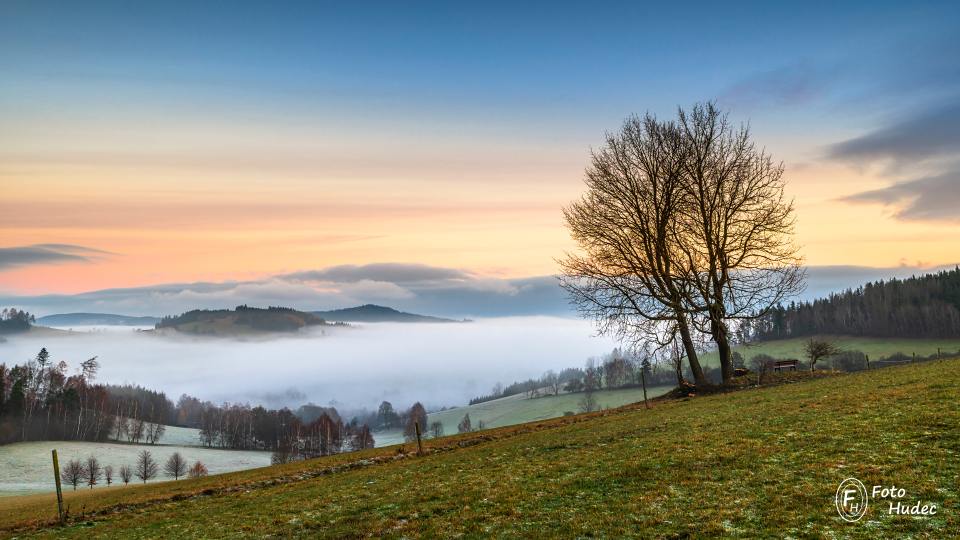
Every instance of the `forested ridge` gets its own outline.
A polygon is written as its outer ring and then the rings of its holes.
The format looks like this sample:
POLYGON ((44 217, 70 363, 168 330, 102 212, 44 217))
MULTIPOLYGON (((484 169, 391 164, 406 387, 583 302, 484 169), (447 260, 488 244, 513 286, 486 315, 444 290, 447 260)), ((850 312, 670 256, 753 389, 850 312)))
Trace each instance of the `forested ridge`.
POLYGON ((809 302, 792 303, 786 306, 777 306, 761 317, 745 323, 741 329, 745 341, 764 341, 827 334, 880 337, 920 338, 949 338, 960 337, 960 267, 926 275, 868 283, 856 289, 851 289, 809 302))

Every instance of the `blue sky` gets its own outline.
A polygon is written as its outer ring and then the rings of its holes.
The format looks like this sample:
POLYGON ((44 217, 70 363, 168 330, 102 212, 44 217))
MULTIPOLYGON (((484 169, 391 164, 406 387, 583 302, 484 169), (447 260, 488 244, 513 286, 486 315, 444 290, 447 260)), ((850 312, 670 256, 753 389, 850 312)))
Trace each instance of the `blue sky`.
POLYGON ((956 3, 849 2, 845 3, 740 3, 718 6, 681 3, 484 3, 471 7, 446 3, 403 5, 398 3, 218 2, 5 2, 0 12, 0 65, 7 74, 5 114, 27 94, 36 94, 33 107, 75 109, 79 102, 102 112, 170 107, 174 110, 205 110, 209 114, 293 115, 319 113, 349 115, 362 108, 413 122, 499 121, 519 129, 558 128, 557 124, 583 125, 585 129, 614 125, 629 111, 649 109, 667 114, 679 104, 725 96, 737 108, 781 107, 827 97, 820 114, 851 106, 870 113, 865 93, 879 102, 912 78, 917 85, 945 68, 958 69, 949 53, 956 52, 959 9, 956 3), (516 126, 517 115, 540 121, 540 126, 516 126), (563 118, 541 118, 540 114, 563 112, 563 118))
MULTIPOLYGON (((789 195, 797 202, 797 240, 810 266, 874 268, 850 275, 874 277, 954 264, 960 239, 960 106, 960 2, 943 2, 535 3, 101 2, 6 1, 0 4, 0 178, 5 194, 0 204, 0 292, 10 298, 179 283, 259 283, 287 275, 346 265, 402 264, 454 269, 484 283, 513 283, 554 273, 556 258, 571 247, 558 209, 579 195, 589 150, 633 112, 672 116, 677 107, 713 98, 738 122, 750 122, 756 141, 786 163, 789 195), (58 257, 49 246, 73 246, 58 257)), ((390 300, 398 284, 386 281, 336 298, 390 300)))

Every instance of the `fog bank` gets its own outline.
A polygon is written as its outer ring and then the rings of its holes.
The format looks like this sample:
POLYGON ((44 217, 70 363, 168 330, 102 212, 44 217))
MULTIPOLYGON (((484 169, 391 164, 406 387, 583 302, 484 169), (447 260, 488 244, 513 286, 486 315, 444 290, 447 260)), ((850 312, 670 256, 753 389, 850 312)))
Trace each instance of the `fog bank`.
POLYGON ((132 383, 166 392, 174 401, 183 393, 219 403, 223 401, 294 407, 309 401, 321 404, 334 402, 341 407, 374 407, 384 398, 403 408, 418 400, 431 407, 465 404, 470 397, 487 393, 496 382, 506 383, 539 375, 547 370, 582 365, 587 357, 601 355, 616 346, 610 339, 594 337, 592 327, 586 321, 549 317, 488 318, 461 324, 366 324, 267 339, 198 338, 137 333, 131 328, 53 336, 28 335, 8 337, 7 343, 0 343, 0 363, 21 363, 34 356, 41 347, 47 347, 55 361, 66 360, 73 370, 85 359, 96 355, 101 365, 98 381, 117 384, 132 383))

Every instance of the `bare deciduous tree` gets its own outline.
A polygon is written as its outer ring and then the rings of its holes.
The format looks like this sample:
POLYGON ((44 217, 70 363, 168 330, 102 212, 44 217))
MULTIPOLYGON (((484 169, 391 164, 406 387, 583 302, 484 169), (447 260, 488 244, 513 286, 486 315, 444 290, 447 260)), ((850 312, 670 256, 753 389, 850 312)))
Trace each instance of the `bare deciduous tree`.
POLYGON ((185 476, 188 466, 187 462, 179 452, 175 452, 166 460, 164 467, 164 473, 168 476, 173 477, 177 481, 181 476, 185 476))
POLYGON ((554 396, 558 395, 561 388, 561 382, 559 376, 553 370, 549 370, 543 375, 542 380, 547 386, 550 392, 552 392, 554 396))
POLYGON ((135 476, 144 483, 157 476, 158 470, 158 466, 149 451, 143 449, 138 456, 135 468, 135 476))
POLYGON ((109 487, 112 483, 114 475, 114 469, 112 465, 108 465, 103 467, 103 476, 104 480, 109 487))
POLYGON ((804 351, 807 357, 810 361, 810 370, 814 372, 817 361, 838 354, 842 351, 833 342, 821 339, 811 338, 804 345, 804 351))
POLYGON ((132 478, 132 471, 129 465, 122 465, 119 470, 119 474, 121 479, 125 485, 129 484, 132 478))
POLYGON ((687 298, 692 310, 706 312, 708 321, 708 331, 717 345, 724 385, 733 377, 730 321, 755 318, 763 315, 773 307, 803 289, 804 275, 792 236, 794 224, 793 205, 784 195, 783 166, 753 143, 747 126, 734 128, 713 103, 694 106, 690 113, 679 110, 679 120, 684 142, 682 211, 677 232, 693 294, 687 298))
POLYGON ((87 459, 85 466, 85 478, 86 482, 91 489, 97 484, 102 475, 103 471, 102 467, 96 457, 91 455, 87 459))
POLYGON ((408 441, 413 441, 417 440, 416 429, 416 425, 419 425, 420 429, 425 431, 427 426, 427 413, 424 407, 420 402, 416 402, 411 408, 407 415, 408 419, 404 431, 405 439, 408 441))
POLYGON ((690 114, 680 109, 678 122, 662 122, 648 114, 643 119, 629 118, 619 133, 607 136, 605 148, 593 153, 591 165, 586 174, 587 194, 564 210, 565 222, 584 255, 569 255, 561 263, 561 283, 580 312, 594 319, 602 333, 612 334, 637 347, 650 340, 663 347, 672 340, 661 339, 667 335, 678 334, 697 385, 707 384, 696 353, 696 333, 708 333, 717 345, 724 384, 732 377, 730 323, 760 317, 786 298, 802 290, 804 274, 791 238, 794 224, 792 203, 784 197, 783 167, 751 141, 748 128, 734 129, 712 103, 694 106, 690 114))
POLYGON ((681 337, 692 372, 698 384, 707 384, 691 335, 688 282, 681 264, 683 252, 677 245, 676 225, 682 205, 682 179, 685 144, 678 126, 671 122, 661 122, 648 113, 644 118, 630 117, 618 134, 607 134, 605 148, 592 153, 591 165, 586 174, 587 194, 563 210, 566 225, 584 255, 568 254, 561 262, 561 284, 580 313, 595 320, 601 333, 611 334, 637 347, 663 324, 674 324, 681 337))
POLYGON ((73 487, 75 491, 78 485, 86 476, 85 466, 80 460, 74 459, 67 462, 61 470, 61 478, 64 483, 74 486, 73 487))
POLYGON ((465 415, 459 423, 458 426, 458 433, 467 433, 472 431, 472 423, 469 414, 465 414, 465 415))
POLYGON ((198 478, 203 477, 208 475, 208 470, 206 466, 200 461, 196 461, 193 466, 189 469, 188 474, 189 478, 198 478))
POLYGON ((438 421, 435 421, 430 424, 430 431, 433 438, 437 438, 443 436, 444 430, 442 422, 438 421))

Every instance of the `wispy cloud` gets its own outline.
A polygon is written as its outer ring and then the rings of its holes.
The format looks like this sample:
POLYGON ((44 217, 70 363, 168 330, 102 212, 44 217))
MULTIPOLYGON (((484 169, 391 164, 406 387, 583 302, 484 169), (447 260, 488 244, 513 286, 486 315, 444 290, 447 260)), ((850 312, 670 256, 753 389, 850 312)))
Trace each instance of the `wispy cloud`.
POLYGON ((802 105, 821 97, 827 93, 829 86, 836 76, 837 70, 815 67, 811 63, 800 62, 766 71, 758 72, 739 81, 721 92, 718 100, 721 104, 750 109, 766 106, 793 106, 802 105))
POLYGON ((105 251, 78 245, 48 243, 50 244, 38 244, 23 246, 6 247, 0 248, 0 271, 10 268, 28 266, 67 263, 72 262, 91 262, 99 257, 112 254, 105 251))
MULTIPOLYGON (((40 315, 76 311, 147 315, 176 314, 196 308, 231 308, 241 304, 260 305, 283 305, 305 310, 322 310, 374 303, 425 314, 453 317, 488 317, 538 315, 575 316, 554 276, 538 276, 508 279, 479 276, 459 269, 405 263, 377 263, 368 265, 337 266, 247 281, 172 283, 141 287, 108 289, 73 295, 10 296, 0 298, 0 305, 21 307, 40 315)), ((875 280, 913 275, 938 270, 922 263, 883 268, 856 266, 822 266, 809 268, 808 287, 803 298, 810 299, 875 280)))
POLYGON ((836 144, 828 149, 827 155, 831 159, 863 166, 879 165, 884 168, 885 174, 895 179, 888 187, 852 194, 839 199, 846 202, 880 204, 894 208, 894 217, 903 220, 926 221, 960 221, 957 210, 960 206, 960 95, 950 102, 926 109, 859 137, 836 144))

